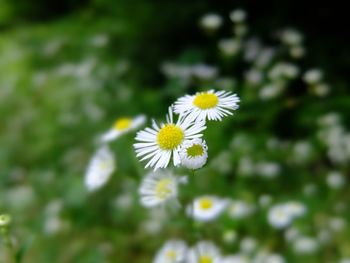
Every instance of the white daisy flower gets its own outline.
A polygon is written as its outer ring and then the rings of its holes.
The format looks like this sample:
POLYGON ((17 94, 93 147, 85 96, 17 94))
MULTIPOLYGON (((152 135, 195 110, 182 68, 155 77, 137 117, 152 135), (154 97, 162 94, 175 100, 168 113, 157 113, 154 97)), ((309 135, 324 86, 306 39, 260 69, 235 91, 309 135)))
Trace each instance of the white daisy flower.
POLYGON ((107 182, 114 171, 116 166, 113 154, 108 147, 104 145, 96 151, 89 163, 88 168, 85 175, 85 185, 87 189, 91 192, 96 190, 102 187, 107 182))
POLYGON ((137 133, 136 140, 138 143, 133 144, 138 157, 142 157, 140 161, 149 160, 145 167, 154 167, 154 170, 167 167, 170 161, 171 157, 173 157, 173 164, 177 167, 180 163, 180 159, 179 152, 182 146, 185 141, 197 138, 202 137, 201 132, 206 129, 205 122, 203 121, 195 122, 191 119, 183 115, 180 115, 176 123, 174 124, 172 108, 169 106, 169 113, 167 117, 167 123, 162 123, 159 127, 154 120, 151 128, 147 128, 137 133))
POLYGON ((193 217, 195 220, 203 222, 207 222, 213 220, 219 216, 227 206, 228 204, 228 200, 213 196, 201 196, 203 197, 196 198, 193 203, 193 206, 188 207, 188 212, 189 216, 193 217))
POLYGON ((104 142, 109 142, 114 140, 120 136, 132 130, 134 130, 141 126, 145 123, 146 119, 147 118, 143 115, 139 115, 134 118, 120 118, 116 120, 111 128, 105 133, 101 136, 101 141, 104 142))
POLYGON ((219 249, 211 242, 209 241, 202 241, 198 243, 191 249, 190 250, 188 254, 188 263, 213 263, 219 261, 221 256, 219 249))
POLYGON ((297 217, 303 216, 306 212, 307 210, 305 206, 301 203, 296 201, 290 201, 285 204, 285 207, 287 211, 293 219, 297 217))
POLYGON ((195 170, 200 168, 204 166, 207 162, 208 154, 207 152, 208 148, 205 141, 199 138, 196 138, 196 139, 185 141, 179 153, 180 155, 181 165, 189 169, 195 170))
POLYGON ((176 198, 178 194, 178 184, 187 182, 187 177, 178 177, 174 175, 171 172, 163 170, 165 171, 161 171, 153 172, 147 175, 143 180, 139 189, 139 193, 141 197, 141 204, 146 207, 152 207, 157 206, 166 202, 173 201, 173 205, 178 205, 176 198))
POLYGON ((174 112, 180 114, 188 114, 190 119, 203 120, 207 119, 210 120, 222 120, 222 117, 233 114, 232 111, 238 109, 238 103, 240 100, 238 96, 230 92, 224 91, 220 91, 208 90, 210 91, 196 93, 195 95, 187 95, 178 99, 175 103, 174 108, 174 112))
POLYGON ((171 240, 167 242, 166 242, 156 255, 154 261, 153 259, 153 263, 171 263, 184 262, 187 252, 187 248, 186 243, 180 240, 171 240))

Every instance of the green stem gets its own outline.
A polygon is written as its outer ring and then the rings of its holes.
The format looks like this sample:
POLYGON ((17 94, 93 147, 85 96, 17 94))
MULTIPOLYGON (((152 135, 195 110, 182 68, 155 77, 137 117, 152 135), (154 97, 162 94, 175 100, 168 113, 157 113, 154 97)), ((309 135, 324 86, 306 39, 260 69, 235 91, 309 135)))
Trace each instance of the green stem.
POLYGON ((11 262, 17 263, 15 249, 11 240, 10 236, 6 227, 2 228, 1 229, 1 233, 3 237, 4 244, 6 247, 10 255, 10 262, 13 263, 11 262))

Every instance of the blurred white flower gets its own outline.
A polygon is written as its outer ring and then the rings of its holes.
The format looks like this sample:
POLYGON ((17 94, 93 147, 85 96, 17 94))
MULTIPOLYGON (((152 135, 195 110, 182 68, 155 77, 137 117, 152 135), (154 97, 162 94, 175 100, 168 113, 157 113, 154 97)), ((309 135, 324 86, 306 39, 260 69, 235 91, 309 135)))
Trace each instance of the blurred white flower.
POLYGON ((133 118, 120 118, 115 121, 111 129, 109 130, 101 136, 101 141, 104 142, 109 142, 114 140, 120 136, 132 130, 134 130, 138 128, 144 124, 147 118, 143 115, 139 115, 133 118))
POLYGON ((264 194, 260 196, 258 201, 260 206, 264 208, 270 205, 272 201, 272 197, 271 196, 267 194, 264 194))
POLYGON ((248 83, 255 86, 261 84, 263 80, 263 73, 259 70, 255 68, 251 68, 251 69, 245 72, 245 78, 248 83))
POLYGON ((222 25, 223 21, 222 22, 222 17, 217 14, 211 13, 203 16, 200 21, 200 26, 207 30, 211 31, 215 31, 216 30, 222 25))
POLYGON ((232 111, 238 109, 238 103, 240 100, 238 96, 230 92, 209 90, 210 91, 197 93, 194 95, 187 95, 180 98, 176 101, 174 105, 174 109, 175 113, 180 114, 187 114, 190 119, 200 120, 222 120, 222 118, 228 115, 233 115, 232 111))
POLYGON ((230 244, 228 243, 232 243, 236 241, 238 236, 236 232, 233 230, 228 230, 223 233, 223 237, 222 238, 224 242, 230 244))
POLYGON ((300 236, 300 232, 297 228, 293 227, 289 227, 285 232, 285 236, 284 234, 286 240, 290 242, 291 242, 295 240, 300 236))
POLYGON ((281 170, 281 168, 279 164, 274 162, 260 162, 255 165, 255 172, 262 177, 267 178, 274 178, 280 174, 281 170))
POLYGON ((191 248, 188 254, 188 258, 186 262, 189 263, 215 263, 220 260, 221 256, 219 249, 211 242, 209 241, 199 241, 195 246, 191 248))
POLYGON ((327 183, 329 187, 335 189, 339 189, 345 186, 345 178, 340 172, 336 171, 331 171, 327 176, 327 183))
POLYGON ((0 214, 0 228, 3 227, 5 227, 9 225, 11 221, 11 217, 7 214, 0 214))
POLYGON ((319 69, 310 69, 304 73, 303 78, 304 82, 310 85, 314 85, 318 83, 322 80, 323 74, 323 72, 319 69))
POLYGON ((280 95, 283 91, 284 90, 284 86, 278 83, 273 83, 263 86, 259 92, 259 97, 263 100, 267 100, 275 98, 280 95))
POLYGON ((179 152, 184 142, 184 141, 202 137, 201 132, 206 128, 204 120, 203 121, 193 122, 193 118, 188 118, 188 116, 180 115, 176 123, 174 123, 173 116, 173 112, 171 107, 169 107, 169 113, 167 116, 165 125, 163 122, 160 126, 153 120, 152 128, 147 128, 137 133, 136 140, 139 143, 135 143, 134 146, 137 156, 141 158, 141 161, 149 160, 145 167, 154 167, 154 170, 167 167, 172 157, 174 166, 178 166, 181 162, 179 152))
POLYGON ((228 200, 224 199, 214 196, 203 196, 199 197, 194 200, 192 205, 188 206, 188 215, 198 221, 205 222, 211 221, 217 218, 224 210, 227 206, 228 204, 228 200))
POLYGON ((219 41, 218 46, 219 49, 222 54, 226 56, 235 56, 241 49, 241 42, 237 40, 233 39, 223 39, 219 41))
POLYGON ((310 254, 315 252, 319 247, 319 245, 316 239, 311 237, 309 237, 303 236, 305 237, 300 237, 295 240, 293 246, 294 252, 298 254, 310 254))
POLYGON ((191 140, 189 140, 184 142, 182 147, 181 148, 179 153, 181 162, 181 165, 189 169, 195 170, 201 168, 206 164, 208 156, 207 152, 208 148, 205 141, 199 138, 191 140))
POLYGON ((260 50, 255 60, 254 61, 254 65, 258 68, 264 68, 269 65, 273 58, 276 52, 275 48, 267 47, 260 50))
POLYGON ((268 212, 268 221, 271 226, 278 229, 282 229, 285 228, 290 225, 292 221, 292 217, 290 216, 289 212, 283 204, 278 204, 280 205, 274 205, 273 208, 272 206, 268 212))
POLYGON ((215 67, 204 64, 196 64, 191 67, 191 72, 193 76, 199 79, 203 80, 207 80, 214 79, 218 74, 218 69, 215 67))
POLYGON ((304 57, 306 52, 305 48, 301 46, 294 46, 290 48, 289 51, 290 56, 295 59, 299 59, 304 57))
POLYGON ((85 176, 85 185, 88 191, 92 192, 100 188, 107 183, 110 177, 115 170, 116 165, 115 162, 115 158, 113 154, 108 147, 109 146, 104 145, 97 150, 90 161, 85 176))
POLYGON ((280 34, 281 42, 287 45, 294 46, 300 45, 303 39, 303 38, 302 34, 298 31, 294 29, 284 29, 280 34))
POLYGON ((244 60, 248 62, 252 62, 253 61, 257 58, 260 53, 261 49, 262 49, 260 40, 256 38, 252 38, 247 40, 244 46, 244 60))
POLYGON ((234 219, 242 219, 247 217, 251 215, 254 211, 254 206, 244 201, 240 200, 232 200, 229 205, 227 209, 228 213, 229 216, 234 219))
POLYGON ((178 190, 178 185, 180 184, 187 183, 187 177, 180 177, 173 175, 170 171, 162 170, 163 171, 152 172, 145 176, 142 181, 139 189, 139 193, 141 198, 141 204, 146 207, 152 207, 167 203, 169 203, 174 206, 180 206, 177 200, 178 190))
POLYGON ((226 256, 217 262, 220 263, 249 263, 250 261, 249 257, 243 254, 236 254, 234 255, 230 255, 226 256))
POLYGON ((97 47, 101 47, 105 46, 108 42, 109 40, 108 35, 104 34, 99 34, 94 36, 90 39, 90 43, 94 46, 97 47))
POLYGON ((245 21, 247 17, 247 14, 245 10, 241 9, 237 9, 232 11, 231 12, 229 16, 232 22, 237 23, 241 23, 245 21))
POLYGON ((178 240, 169 240, 171 241, 167 241, 157 253, 153 261, 153 263, 167 263, 184 262, 186 258, 187 248, 187 247, 184 241, 178 240))
POLYGON ((257 247, 257 242, 254 238, 250 237, 246 237, 242 239, 240 243, 240 251, 246 254, 249 254, 253 252, 257 247))
POLYGON ((313 92, 316 96, 323 97, 327 96, 330 92, 331 89, 329 85, 324 83, 319 83, 313 86, 313 92))
POLYGON ((267 251, 262 250, 261 252, 260 250, 251 262, 254 263, 284 263, 286 262, 284 258, 279 254, 273 253, 271 253, 267 251))
POLYGON ((299 70, 300 71, 297 65, 291 63, 285 62, 280 62, 278 63, 277 63, 272 67, 268 73, 269 78, 274 81, 282 79, 292 79, 296 78, 299 74, 299 70))
POLYGON ((329 227, 332 231, 336 232, 340 232, 343 231, 346 226, 346 222, 343 218, 339 217, 334 217, 329 220, 329 227))

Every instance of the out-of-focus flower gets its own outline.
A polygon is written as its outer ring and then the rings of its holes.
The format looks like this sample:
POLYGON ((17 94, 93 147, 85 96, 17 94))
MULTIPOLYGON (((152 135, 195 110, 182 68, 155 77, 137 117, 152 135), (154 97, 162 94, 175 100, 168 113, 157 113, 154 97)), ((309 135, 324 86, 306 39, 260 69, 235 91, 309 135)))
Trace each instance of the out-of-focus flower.
POLYGON ((5 227, 9 225, 11 221, 11 217, 7 214, 1 214, 0 217, 0 227, 5 227))
POLYGON ((316 239, 315 238, 303 236, 298 238, 294 241, 293 248, 296 254, 311 254, 315 252, 319 247, 319 245, 316 239))
POLYGON ((176 123, 174 123, 173 116, 173 112, 171 107, 169 107, 169 113, 167 116, 167 123, 163 123, 159 126, 154 120, 151 128, 147 128, 137 133, 136 140, 139 143, 135 143, 134 146, 137 156, 141 158, 141 161, 149 160, 145 167, 154 167, 154 170, 167 167, 172 157, 175 166, 177 166, 181 163, 179 152, 184 142, 184 141, 202 137, 201 132, 206 128, 204 120, 203 121, 193 122, 193 118, 188 118, 188 116, 180 115, 176 123))
POLYGON ((259 92, 259 97, 263 100, 267 100, 275 98, 280 95, 283 91, 285 86, 278 83, 272 83, 264 86, 263 86, 259 92))
POLYGON ((314 85, 320 82, 321 81, 323 76, 323 72, 319 69, 311 69, 307 71, 306 71, 303 76, 303 80, 306 81, 304 82, 310 85, 314 85))
POLYGON ((219 49, 222 54, 226 56, 235 56, 241 49, 241 42, 237 40, 233 39, 223 39, 219 41, 218 46, 219 49))
POLYGON ((178 240, 171 240, 166 242, 158 252, 155 257, 153 261, 153 263, 169 263, 180 262, 184 262, 186 258, 187 248, 187 247, 184 241, 178 240))
POLYGON ((191 67, 191 70, 192 76, 201 80, 210 80, 215 78, 218 74, 218 69, 215 67, 209 65, 203 64, 196 64, 191 67))
POLYGON ((284 79, 292 79, 296 78, 299 74, 299 67, 294 64, 286 62, 278 62, 280 63, 276 63, 271 69, 268 74, 269 78, 274 81, 284 79))
POLYGON ((287 45, 293 46, 297 46, 300 45, 303 39, 303 38, 302 34, 298 31, 294 29, 285 29, 280 33, 280 37, 282 42, 287 45))
POLYGON ((293 201, 291 202, 284 203, 282 204, 278 204, 271 207, 268 213, 268 220, 271 226, 278 229, 281 229, 285 228, 291 224, 295 218, 299 217, 305 214, 306 210, 305 206, 302 204, 298 202, 293 201))
POLYGON ((241 23, 245 21, 247 17, 247 12, 246 14, 245 10, 241 9, 236 9, 231 12, 229 16, 232 22, 237 23, 241 23))
POLYGON ((274 178, 280 174, 281 168, 279 164, 274 162, 260 162, 255 165, 255 172, 262 177, 269 178, 274 178))
POLYGON ((249 263, 250 261, 249 257, 243 254, 234 254, 236 255, 232 255, 226 256, 219 261, 217 262, 220 263, 249 263))
POLYGON ((240 200, 234 200, 230 202, 230 203, 227 210, 230 217, 236 219, 242 219, 247 217, 251 215, 254 211, 254 206, 244 201, 240 200))
POLYGON ((299 59, 305 56, 306 51, 304 47, 300 46, 294 46, 290 48, 289 51, 290 56, 295 59, 299 59))
POLYGON ((251 237, 246 237, 242 239, 240 245, 240 251, 246 254, 252 253, 256 248, 257 247, 257 243, 256 239, 255 239, 251 237))
POLYGON ((187 183, 187 177, 180 177, 173 175, 170 171, 162 170, 163 171, 151 172, 143 179, 139 189, 139 193, 141 197, 141 204, 146 207, 152 207, 167 203, 169 203, 174 206, 179 206, 177 199, 178 191, 178 185, 181 184, 187 183))
POLYGON ((88 191, 94 191, 100 188, 107 183, 110 177, 115 170, 116 165, 115 162, 115 158, 113 154, 108 147, 105 145, 98 149, 91 159, 86 172, 85 177, 85 185, 88 191))
POLYGON ((263 80, 263 74, 260 70, 253 68, 252 68, 245 73, 245 78, 248 83, 255 86, 261 84, 263 80))
POLYGON ((191 248, 188 254, 188 258, 187 262, 190 263, 212 263, 216 262, 220 260, 221 256, 219 249, 212 242, 208 241, 200 241, 200 242, 195 245, 195 246, 191 248))
POLYGON ((220 197, 212 196, 203 196, 197 198, 193 201, 193 205, 189 206, 188 208, 188 212, 189 216, 193 217, 195 220, 204 222, 211 221, 218 217, 224 210, 227 206, 228 204, 228 200, 219 198, 220 197))
POLYGON ((327 177, 327 183, 329 187, 335 189, 339 189, 345 186, 345 179, 343 175, 339 172, 335 171, 333 171, 329 173, 327 177))
POLYGON ((272 197, 270 195, 264 194, 260 196, 259 199, 259 205, 264 208, 270 205, 272 201, 272 197))
POLYGON ((236 232, 233 230, 228 230, 223 233, 223 237, 222 238, 224 242, 230 244, 228 243, 232 243, 236 241, 238 236, 236 232))
POLYGON ((222 17, 217 14, 211 13, 212 14, 207 14, 202 17, 200 21, 200 26, 209 31, 214 31, 218 29, 222 24, 223 23, 222 18, 222 17))
POLYGON ((329 85, 324 83, 320 83, 315 85, 314 85, 312 90, 315 95, 320 97, 324 97, 326 96, 330 93, 331 89, 329 85))
POLYGON ((114 140, 120 136, 130 131, 138 128, 144 124, 146 119, 147 118, 143 115, 139 115, 134 118, 120 118, 115 121, 112 128, 101 136, 101 141, 104 142, 109 142, 114 140))
POLYGON ((240 100, 236 94, 230 94, 232 92, 208 90, 210 91, 197 93, 194 95, 187 95, 180 98, 176 101, 174 107, 174 111, 179 114, 187 114, 190 119, 200 120, 212 120, 221 121, 223 117, 234 114, 231 112, 238 109, 238 103, 240 100))
POLYGON ((201 168, 206 164, 208 156, 207 152, 208 148, 205 141, 199 138, 191 140, 185 141, 180 151, 180 153, 181 165, 189 169, 195 170, 201 168))

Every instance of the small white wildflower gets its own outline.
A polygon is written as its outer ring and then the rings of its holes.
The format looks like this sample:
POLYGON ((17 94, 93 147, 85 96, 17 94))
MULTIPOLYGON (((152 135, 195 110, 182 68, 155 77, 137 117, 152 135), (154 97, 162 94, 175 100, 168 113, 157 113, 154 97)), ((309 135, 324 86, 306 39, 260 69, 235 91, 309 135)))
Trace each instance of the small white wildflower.
POLYGON ((301 46, 294 46, 290 48, 289 51, 290 56, 295 59, 299 59, 304 57, 306 52, 305 48, 301 46))
POLYGON ((274 162, 260 162, 255 165, 256 173, 262 177, 269 178, 274 178, 280 174, 281 170, 281 168, 279 164, 274 162))
POLYGON ((115 170, 116 165, 115 162, 115 158, 113 154, 105 144, 104 146, 100 147, 93 156, 88 166, 85 176, 85 185, 90 192, 94 191, 100 188, 107 183, 110 177, 115 170))
POLYGON ((236 232, 233 230, 228 230, 223 233, 223 237, 222 238, 225 243, 232 243, 236 241, 238 236, 236 232))
POLYGON ((205 222, 211 221, 217 218, 224 210, 227 206, 228 204, 228 200, 219 198, 220 197, 212 196, 204 196, 196 198, 193 202, 193 205, 189 206, 188 209, 188 214, 196 220, 198 221, 205 222))
POLYGON ((153 263, 169 263, 180 262, 184 262, 185 258, 186 258, 187 248, 186 243, 180 240, 169 240, 171 241, 167 241, 157 253, 153 261, 153 263))
POLYGON ((188 254, 188 258, 187 263, 213 263, 219 261, 221 257, 221 254, 219 250, 212 242, 208 241, 200 241, 200 242, 196 244, 193 248, 191 248, 188 254))
POLYGON ((149 173, 142 181, 139 189, 139 193, 141 197, 141 204, 146 207, 152 207, 167 203, 168 202, 175 206, 179 206, 177 199, 178 191, 178 187, 179 183, 187 183, 187 177, 178 177, 172 174, 170 171, 163 170, 149 173))
POLYGON ((194 95, 187 95, 178 99, 175 103, 174 107, 174 111, 179 114, 188 114, 190 119, 201 120, 212 120, 221 121, 223 117, 234 114, 231 112, 238 109, 238 103, 240 100, 237 95, 230 92, 224 91, 220 91, 208 90, 210 91, 197 93, 194 95))
POLYGON ((191 140, 185 141, 179 153, 180 155, 181 165, 189 169, 194 170, 201 168, 206 164, 208 156, 207 152, 208 148, 205 141, 199 138, 191 140))
POLYGON ((277 97, 283 92, 284 88, 284 86, 279 84, 280 83, 273 83, 263 86, 259 92, 259 97, 263 100, 269 100, 277 97))
POLYGON ((101 136, 101 141, 104 142, 109 142, 130 131, 136 129, 144 124, 146 119, 144 115, 140 115, 133 118, 120 118, 115 121, 112 128, 101 136))
POLYGON ((327 96, 330 92, 330 90, 331 90, 329 85, 324 83, 320 83, 313 86, 313 91, 316 96, 323 97, 327 96))
POLYGON ((191 70, 193 77, 197 78, 201 80, 210 80, 215 78, 218 74, 218 70, 216 67, 204 64, 197 64, 192 66, 191 70))
POLYGON ((202 137, 201 132, 206 128, 204 120, 202 121, 193 122, 193 118, 188 118, 188 116, 180 115, 176 123, 174 123, 173 116, 173 112, 171 107, 169 107, 169 113, 166 119, 168 121, 159 126, 154 120, 151 128, 147 128, 137 133, 136 140, 139 143, 135 143, 134 146, 137 156, 141 158, 141 161, 149 160, 145 167, 154 167, 154 171, 160 168, 166 168, 172 157, 174 166, 178 166, 181 163, 179 153, 184 141, 202 137))

